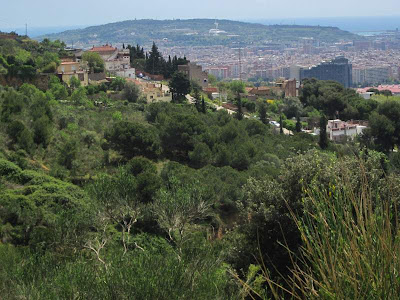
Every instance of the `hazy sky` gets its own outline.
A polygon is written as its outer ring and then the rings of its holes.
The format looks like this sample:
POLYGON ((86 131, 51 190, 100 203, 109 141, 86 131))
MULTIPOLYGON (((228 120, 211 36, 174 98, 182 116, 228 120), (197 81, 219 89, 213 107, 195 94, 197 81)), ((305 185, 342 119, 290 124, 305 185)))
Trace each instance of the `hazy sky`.
POLYGON ((12 28, 23 27, 26 22, 32 27, 45 26, 65 26, 101 24, 124 20, 149 18, 158 19, 187 18, 253 19, 319 17, 356 16, 385 16, 400 15, 399 0, 300 0, 198 0, 194 1, 190 0, 72 0, 65 1, 44 0, 1 0, 0 23, 0 28, 12 28))

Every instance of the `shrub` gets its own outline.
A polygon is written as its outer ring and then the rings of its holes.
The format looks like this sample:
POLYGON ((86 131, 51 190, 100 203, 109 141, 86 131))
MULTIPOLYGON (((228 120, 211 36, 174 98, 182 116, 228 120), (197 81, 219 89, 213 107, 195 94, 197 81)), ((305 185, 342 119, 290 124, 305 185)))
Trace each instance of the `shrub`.
POLYGON ((145 126, 141 124, 132 122, 121 121, 113 125, 113 127, 106 131, 105 138, 108 142, 110 147, 117 151, 118 151, 128 159, 141 155, 150 158, 156 158, 160 153, 160 141, 156 129, 153 127, 145 126))
POLYGON ((140 91, 137 85, 131 82, 127 82, 124 87, 123 90, 123 92, 124 98, 130 102, 136 103, 138 100, 140 96, 140 91))
POLYGON ((15 164, 9 161, 4 159, 0 159, 0 176, 3 176, 7 179, 15 182, 19 182, 20 180, 21 173, 22 171, 20 167, 19 167, 15 164))

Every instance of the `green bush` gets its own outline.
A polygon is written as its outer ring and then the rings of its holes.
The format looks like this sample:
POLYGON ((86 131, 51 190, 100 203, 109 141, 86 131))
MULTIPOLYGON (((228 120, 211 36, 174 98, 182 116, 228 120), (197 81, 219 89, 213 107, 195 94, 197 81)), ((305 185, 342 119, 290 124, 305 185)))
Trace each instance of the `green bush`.
POLYGON ((4 176, 5 179, 13 181, 17 183, 21 180, 20 179, 22 171, 20 167, 19 167, 15 164, 9 161, 4 159, 0 159, 0 176, 4 176))

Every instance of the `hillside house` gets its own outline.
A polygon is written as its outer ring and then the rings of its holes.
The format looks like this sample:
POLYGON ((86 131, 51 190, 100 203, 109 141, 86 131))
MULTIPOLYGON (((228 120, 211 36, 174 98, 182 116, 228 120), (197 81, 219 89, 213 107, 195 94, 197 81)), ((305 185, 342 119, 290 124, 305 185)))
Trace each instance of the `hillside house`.
POLYGON ((130 67, 130 54, 128 49, 118 50, 120 49, 107 44, 100 47, 94 47, 88 51, 98 53, 104 61, 106 71, 107 71, 116 76, 127 78, 135 78, 135 69, 130 67))
POLYGON ((71 61, 64 61, 58 66, 57 71, 57 75, 63 83, 69 84, 70 81, 72 77, 75 77, 80 80, 82 86, 87 86, 89 81, 88 78, 88 72, 86 68, 79 62, 71 61))
POLYGON ((178 67, 178 71, 183 73, 190 81, 194 81, 196 82, 203 88, 208 86, 208 73, 202 70, 202 67, 194 63, 189 63, 185 65, 179 65, 178 67))
MULTIPOLYGON (((347 122, 337 119, 333 120, 328 120, 327 129, 327 135, 331 141, 339 142, 343 142, 349 139, 352 140, 357 136, 361 134, 367 127, 367 122, 359 121, 349 121, 347 122)), ((318 129, 314 131, 314 135, 318 135, 321 131, 318 129)))
POLYGON ((147 103, 160 102, 171 102, 172 100, 172 94, 170 91, 168 86, 158 83, 150 83, 142 81, 130 79, 127 80, 134 83, 139 87, 139 88, 142 94, 145 96, 147 103))

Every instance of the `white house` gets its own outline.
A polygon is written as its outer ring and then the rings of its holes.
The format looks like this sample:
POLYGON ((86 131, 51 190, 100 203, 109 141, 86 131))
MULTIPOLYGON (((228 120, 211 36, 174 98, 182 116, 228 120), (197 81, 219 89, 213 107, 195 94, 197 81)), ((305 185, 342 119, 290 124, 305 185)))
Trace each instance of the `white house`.
POLYGON ((330 140, 335 141, 339 141, 344 140, 347 138, 353 139, 358 135, 362 133, 367 127, 368 126, 359 125, 361 124, 351 122, 347 122, 337 119, 335 120, 329 120, 328 122, 327 129, 327 133, 328 135, 330 140))

